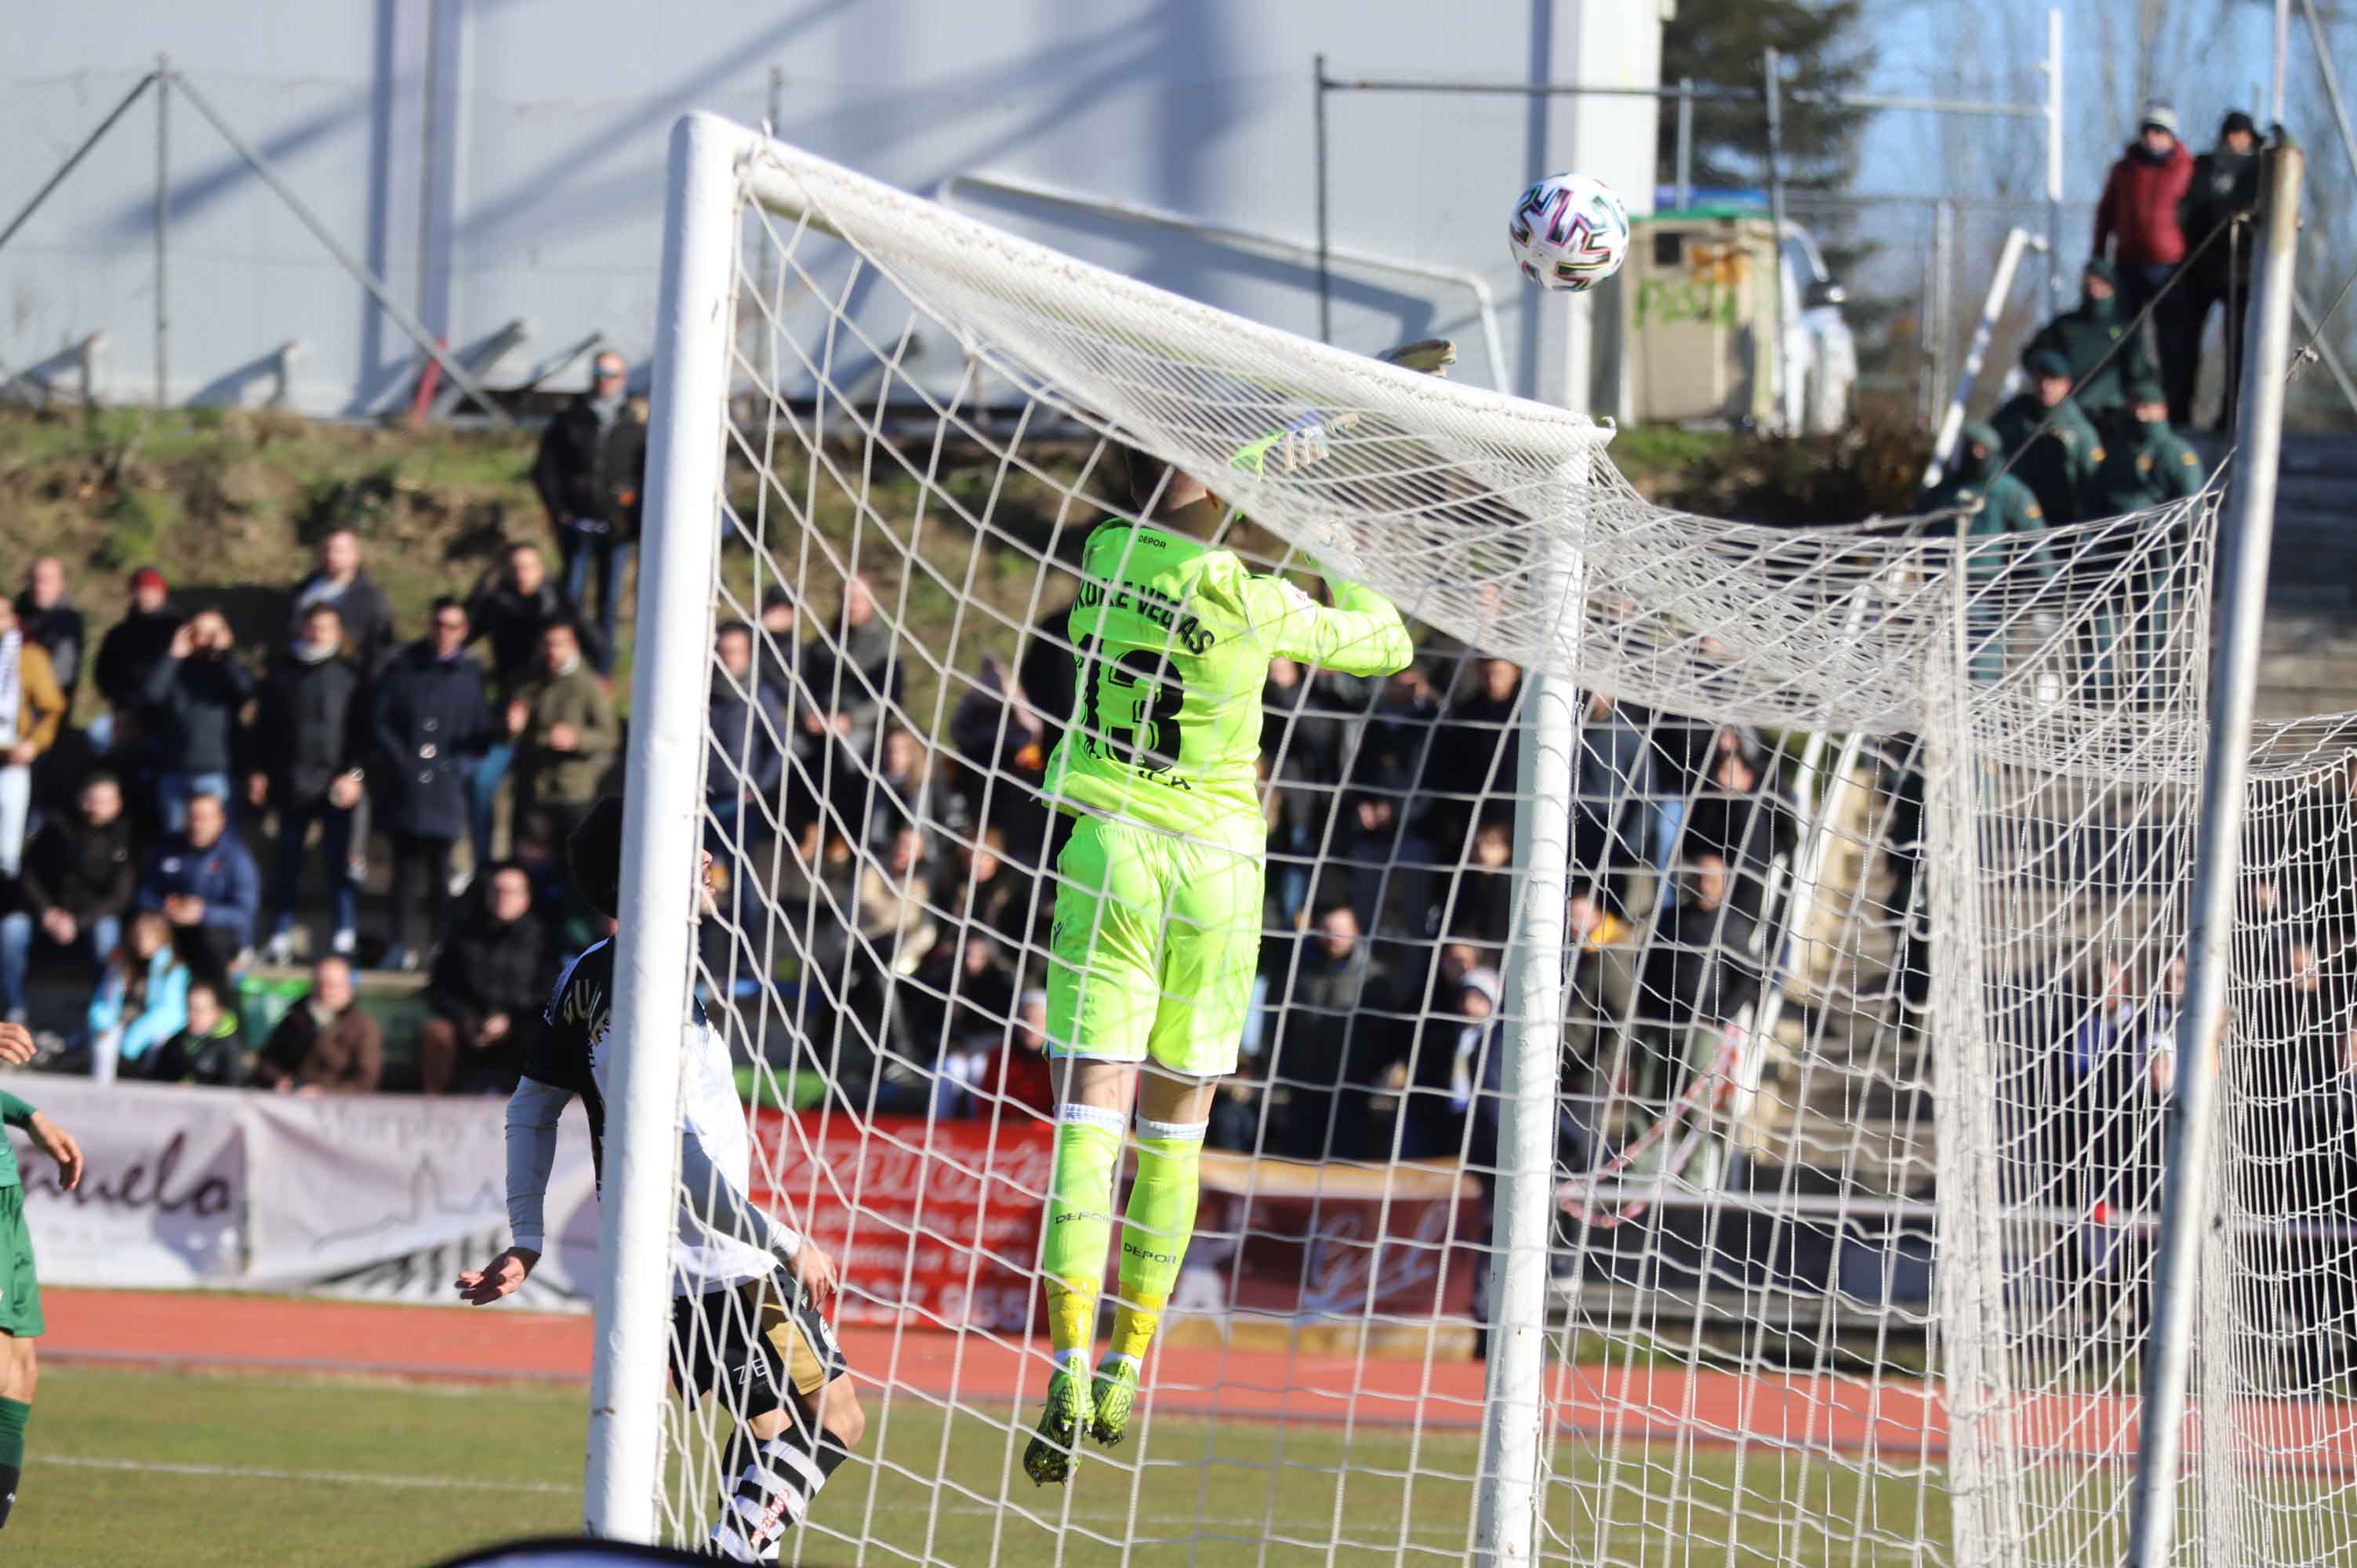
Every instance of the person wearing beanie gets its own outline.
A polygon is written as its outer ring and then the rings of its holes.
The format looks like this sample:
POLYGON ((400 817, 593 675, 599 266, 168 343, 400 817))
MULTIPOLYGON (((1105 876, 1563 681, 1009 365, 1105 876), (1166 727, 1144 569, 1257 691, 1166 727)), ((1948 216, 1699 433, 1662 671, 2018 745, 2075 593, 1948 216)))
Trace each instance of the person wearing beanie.
MULTIPOLYGON (((1986 423, 1974 422, 1962 426, 1957 451, 1943 482, 1927 492, 1921 505, 1924 511, 1964 513, 1968 578, 1976 583, 1992 580, 2011 568, 2016 581, 2027 571, 2044 577, 2052 572, 2042 543, 2034 537, 2050 524, 2034 493, 2019 477, 2004 470, 2005 445, 1997 431, 1986 423), (2011 542, 1984 542, 2002 539, 2011 542)), ((1975 606, 1976 624, 1968 628, 1974 644, 1971 667, 1975 679, 1992 682, 2003 676, 2006 661, 2001 609, 1986 628, 1976 622, 1982 607, 1975 606)))
MULTIPOLYGON (((2109 576, 2116 615, 2099 609, 2088 625, 2097 646, 2094 664, 2098 681, 2115 682, 2119 695, 2157 701, 2167 676, 2157 668, 2166 647, 2175 612, 2165 600, 2188 593, 2184 576, 2176 570, 2190 527, 2174 529, 2170 542, 2136 542, 2124 534, 2107 549, 2099 543, 2084 564, 2109 576)), ((2108 518, 2176 502, 2200 494, 2206 473, 2196 453, 2169 426, 2163 384, 2148 373, 2127 382, 2127 408, 2105 433, 2104 455, 2087 489, 2087 518, 2108 518)))
POLYGON ((2122 405, 2122 379, 2152 369, 2148 347, 2140 336, 2123 342, 2132 317, 2120 298, 2118 268, 2100 255, 2091 258, 2083 268, 2081 304, 2051 319, 2034 335, 2023 351, 2024 367, 2049 353, 2061 360, 2076 392, 2072 394, 2082 411, 2095 422, 2122 405))
POLYGON ((2214 429, 2228 429, 2237 405, 2244 356, 2244 318, 2257 236, 2255 220, 2261 202, 2261 143, 2252 115, 2239 110, 2229 113, 2221 124, 2218 146, 2194 159, 2189 189, 2179 205, 2179 225, 2190 247, 2197 245, 2221 225, 2243 218, 2239 231, 2221 236, 2190 263, 2186 283, 2188 300, 2178 324, 2182 336, 2180 353, 2174 357, 2183 384, 2167 386, 2172 423, 2190 426, 2199 369, 2199 351, 2212 308, 2224 307, 2225 381, 2214 429))
POLYGON ((2155 300, 2149 328, 2166 387, 2177 379, 2176 359, 2183 347, 2186 298, 2182 288, 2164 291, 2188 252, 2188 238, 2179 220, 2179 208, 2191 183, 2193 159, 2178 136, 2176 113, 2168 104, 2156 102, 2145 105, 2136 136, 2112 167, 2096 212, 2093 247, 2096 256, 2109 254, 2117 266, 2121 307, 2130 323, 2155 300))
POLYGON ((2030 489, 2049 526, 2074 522, 2080 515, 2081 492, 2104 455, 2098 433, 2072 394, 2071 366, 2061 355, 2050 349, 2030 355, 2026 366, 2032 386, 2001 406, 1989 423, 2007 453, 2017 455, 2012 472, 2030 489))

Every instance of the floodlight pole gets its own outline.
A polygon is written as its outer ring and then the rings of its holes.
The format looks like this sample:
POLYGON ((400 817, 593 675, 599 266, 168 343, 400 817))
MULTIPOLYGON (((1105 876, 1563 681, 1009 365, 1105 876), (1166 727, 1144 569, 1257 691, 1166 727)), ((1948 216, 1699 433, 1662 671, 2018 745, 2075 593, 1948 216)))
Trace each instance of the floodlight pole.
MULTIPOLYGON (((1327 99, 1329 84, 1326 70, 1326 56, 1321 52, 1314 56, 1314 103, 1316 269, 1319 342, 1332 343, 1329 207, 1329 154, 1327 99)), ((1501 366, 1495 371, 1502 386, 1504 371, 1501 366)))
POLYGON ((159 409, 168 405, 167 347, 168 343, 168 230, 169 173, 168 106, 172 75, 167 55, 158 54, 155 78, 156 97, 156 173, 153 204, 155 277, 154 315, 155 357, 155 405, 159 409))
POLYGON ((1766 162, 1772 231, 1770 273, 1775 337, 1771 358, 1776 428, 1782 428, 1787 408, 1788 352, 1782 254, 1785 216, 1781 151, 1781 52, 1772 47, 1763 50, 1763 92, 1766 109, 1767 153, 1766 162))
POLYGON ((2187 985, 2179 1027, 2174 1094, 2167 1108, 2160 1223, 2127 1561, 2128 1568, 2160 1568, 2170 1563, 2202 1241, 2210 1227, 2210 1165, 2217 1118, 2215 1090, 2224 1026, 2229 950, 2246 805, 2247 753, 2272 536, 2289 348, 2303 156, 2296 145, 2278 145, 2267 153, 2263 236, 2250 312, 2255 330, 2241 394, 2236 477, 2220 542, 2224 568, 2210 690, 2209 725, 2189 938, 2187 985))
POLYGON ((2048 52, 2044 69, 2046 75, 2046 160, 2045 185, 2049 213, 2044 277, 2046 294, 2058 297, 2065 285, 2061 264, 2062 241, 2065 154, 2064 121, 2063 16, 2060 6, 2048 9, 2048 52))

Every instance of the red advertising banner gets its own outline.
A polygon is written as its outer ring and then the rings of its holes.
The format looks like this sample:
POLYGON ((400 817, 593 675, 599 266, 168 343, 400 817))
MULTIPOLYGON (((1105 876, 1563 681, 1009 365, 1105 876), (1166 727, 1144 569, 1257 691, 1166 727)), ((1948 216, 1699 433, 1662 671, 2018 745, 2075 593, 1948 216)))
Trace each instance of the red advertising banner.
MULTIPOLYGON (((1052 1161, 1053 1128, 1027 1117, 991 1124, 886 1116, 864 1123, 841 1113, 762 1113, 756 1122, 756 1201, 786 1200, 844 1266, 846 1284, 838 1316, 848 1323, 916 1322, 1017 1332, 1041 1321, 1031 1313, 1038 1241, 1052 1161)), ((1424 1320, 1469 1312, 1480 1213, 1475 1185, 1452 1169, 1416 1165, 1367 1170, 1207 1154, 1201 1209, 1173 1310, 1181 1314, 1424 1320)), ((1106 1285, 1116 1285, 1117 1248, 1106 1285)))
POLYGON ((782 1197, 844 1269, 846 1286, 836 1315, 843 1323, 891 1323, 911 1314, 933 1326, 1020 1331, 1026 1326, 1053 1149, 1053 1127, 1025 1115, 991 1123, 885 1116, 868 1122, 813 1111, 792 1114, 764 1112, 755 1122, 754 1199, 768 1204, 782 1197))

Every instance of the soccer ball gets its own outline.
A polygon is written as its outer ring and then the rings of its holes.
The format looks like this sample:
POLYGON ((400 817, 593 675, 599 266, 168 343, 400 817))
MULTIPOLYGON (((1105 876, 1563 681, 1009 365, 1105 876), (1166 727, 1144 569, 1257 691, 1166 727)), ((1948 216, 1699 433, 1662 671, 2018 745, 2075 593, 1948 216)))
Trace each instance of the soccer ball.
POLYGON ((1524 274, 1549 290, 1581 292, 1615 274, 1625 261, 1631 235, 1628 218, 1620 200, 1605 183, 1590 177, 1566 173, 1544 177, 1523 192, 1513 209, 1509 226, 1510 248, 1524 274))

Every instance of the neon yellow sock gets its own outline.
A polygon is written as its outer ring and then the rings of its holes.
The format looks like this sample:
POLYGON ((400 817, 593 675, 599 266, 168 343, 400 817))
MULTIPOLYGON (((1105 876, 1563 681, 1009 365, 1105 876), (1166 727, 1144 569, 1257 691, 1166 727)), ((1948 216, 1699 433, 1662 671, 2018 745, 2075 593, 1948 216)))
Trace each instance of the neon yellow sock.
POLYGON ((1206 1125, 1160 1122, 1139 1118, 1137 1175, 1127 1198, 1120 1272, 1122 1305, 1116 1310, 1112 1353, 1143 1359, 1173 1289, 1193 1230, 1199 1201, 1200 1155, 1206 1125))
POLYGON ((1113 1188, 1125 1121, 1117 1112, 1070 1103, 1060 1108, 1040 1262, 1049 1289, 1051 1344, 1060 1359, 1076 1354, 1084 1359, 1094 1338, 1094 1310, 1110 1244, 1113 1188))

